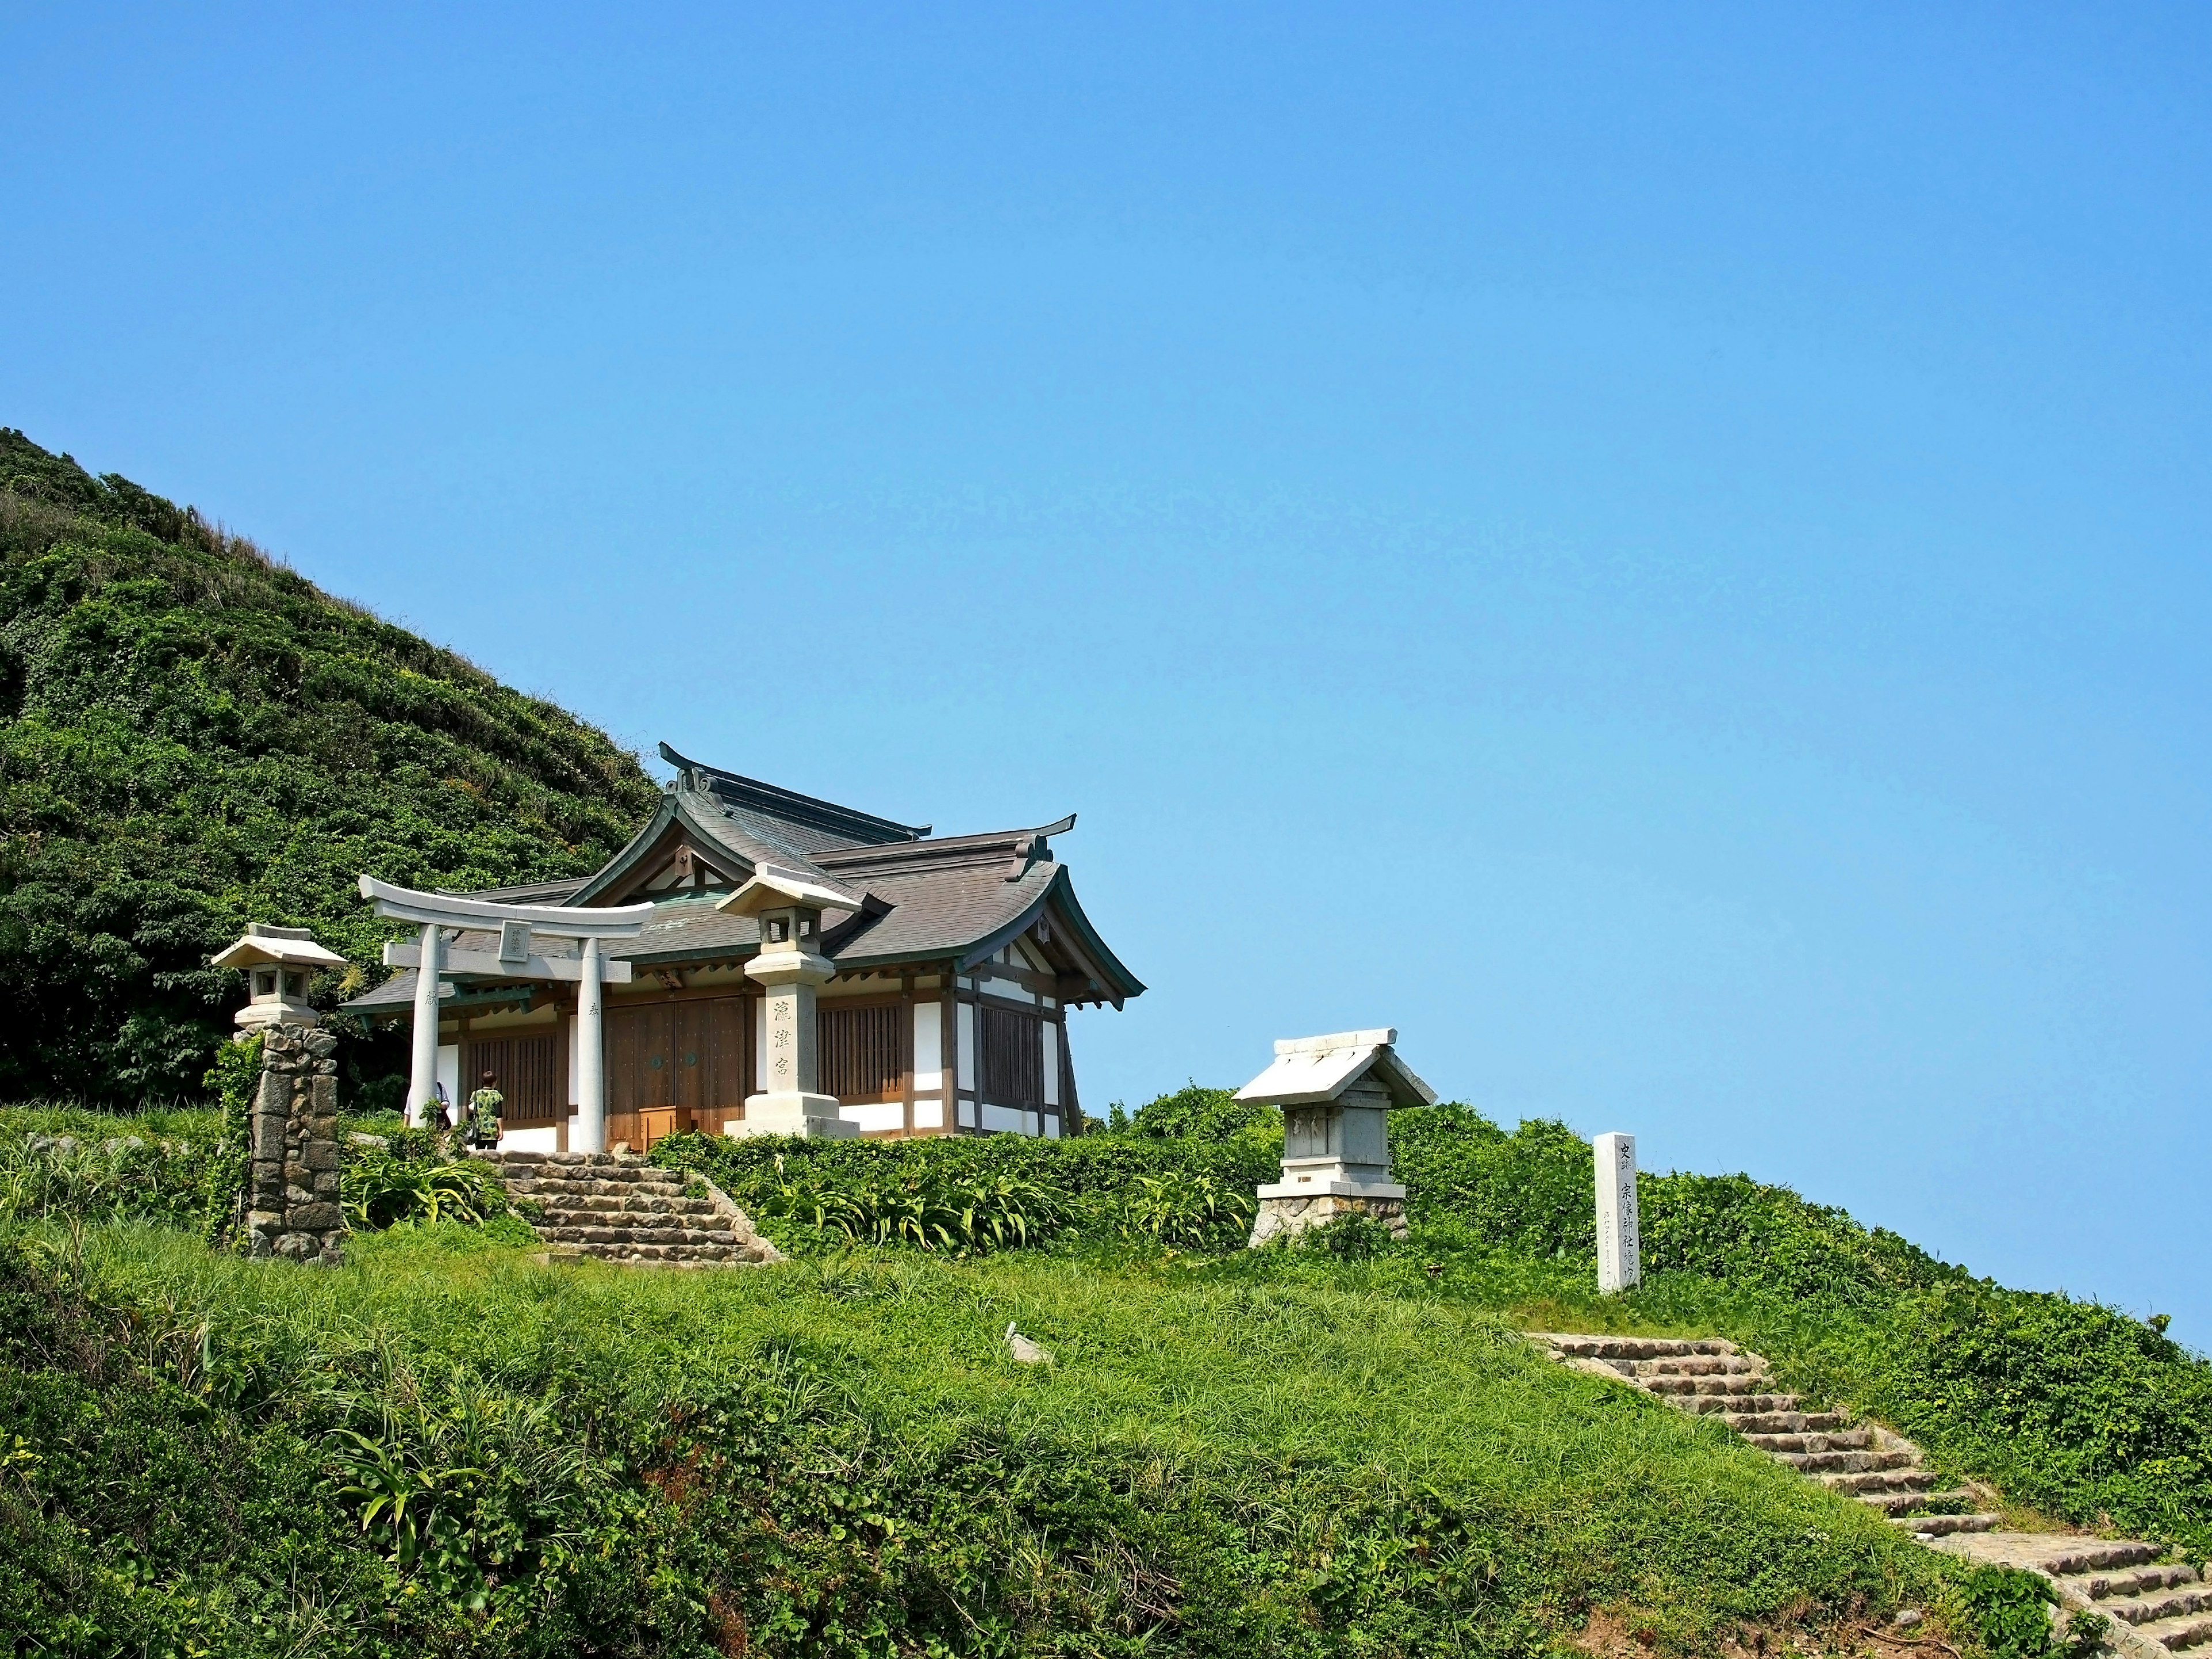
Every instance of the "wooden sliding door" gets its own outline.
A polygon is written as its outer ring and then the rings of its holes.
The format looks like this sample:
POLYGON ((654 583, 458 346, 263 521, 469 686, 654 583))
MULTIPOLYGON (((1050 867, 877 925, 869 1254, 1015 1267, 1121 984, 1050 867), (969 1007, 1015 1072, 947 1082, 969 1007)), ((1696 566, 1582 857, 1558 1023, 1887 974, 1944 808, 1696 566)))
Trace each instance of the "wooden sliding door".
POLYGON ((605 1024, 609 1144, 624 1140, 639 1152, 665 1134, 690 1131, 718 1133, 723 1121, 741 1115, 743 1101, 751 1086, 753 1024, 750 999, 687 998, 608 1010, 605 1024))

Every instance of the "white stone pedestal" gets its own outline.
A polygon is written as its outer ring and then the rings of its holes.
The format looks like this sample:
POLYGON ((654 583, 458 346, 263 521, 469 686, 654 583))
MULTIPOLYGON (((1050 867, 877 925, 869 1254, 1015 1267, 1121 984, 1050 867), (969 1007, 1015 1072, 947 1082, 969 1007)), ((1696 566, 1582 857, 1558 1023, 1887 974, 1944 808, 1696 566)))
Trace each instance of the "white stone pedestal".
POLYGON ((834 975, 835 964, 820 956, 789 945, 764 950, 748 964, 747 974, 765 987, 764 1048, 759 1066, 766 1090, 746 1097, 744 1119, 725 1126, 725 1134, 735 1138, 787 1134, 809 1138, 843 1138, 859 1134, 859 1127, 841 1118, 837 1099, 817 1091, 818 1068, 816 988, 834 975))
POLYGON ((860 1134, 859 1126, 840 1117, 837 1099, 817 1093, 794 1091, 757 1094, 745 1097, 744 1120, 725 1123, 723 1132, 726 1137, 739 1139, 785 1134, 806 1138, 847 1138, 860 1134))
POLYGON ((1640 1233, 1634 1136, 1620 1132, 1598 1134, 1594 1140, 1598 1258, 1598 1285, 1601 1294, 1613 1294, 1640 1282, 1640 1233))

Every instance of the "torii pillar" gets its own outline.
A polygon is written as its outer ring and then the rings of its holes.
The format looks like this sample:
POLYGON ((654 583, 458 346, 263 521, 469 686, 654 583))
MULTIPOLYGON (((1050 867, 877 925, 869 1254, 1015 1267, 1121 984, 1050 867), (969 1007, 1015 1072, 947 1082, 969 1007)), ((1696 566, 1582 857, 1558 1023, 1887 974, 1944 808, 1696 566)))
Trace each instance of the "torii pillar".
POLYGON ((578 986, 575 1152, 597 1152, 605 1150, 605 1102, 603 1032, 603 983, 631 979, 630 963, 605 958, 605 942, 637 937, 654 909, 652 904, 602 908, 516 904, 397 887, 363 874, 359 887, 380 917, 419 924, 420 943, 386 945, 386 964, 417 969, 407 1116, 419 1127, 434 1093, 441 976, 463 973, 490 981, 572 981, 578 986), (447 948, 441 929, 489 933, 496 937, 496 950, 447 948), (575 942, 574 955, 541 953, 533 943, 537 934, 575 942))

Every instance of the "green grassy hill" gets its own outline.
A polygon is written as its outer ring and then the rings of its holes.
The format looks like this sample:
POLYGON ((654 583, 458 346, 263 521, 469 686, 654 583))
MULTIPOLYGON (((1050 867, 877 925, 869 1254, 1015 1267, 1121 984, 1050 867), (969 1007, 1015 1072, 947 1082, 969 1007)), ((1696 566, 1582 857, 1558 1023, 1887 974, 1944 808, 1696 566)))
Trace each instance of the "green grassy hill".
POLYGON ((50 1096, 126 1102, 193 1095, 238 996, 234 975, 204 965, 249 920, 307 926, 363 965, 374 963, 380 936, 349 889, 363 869, 416 885, 488 885, 574 874, 602 863, 650 810, 655 788, 632 756, 558 708, 508 690, 458 656, 323 592, 241 539, 114 475, 95 477, 12 430, 0 429, 0 1099, 50 1096))
MULTIPOLYGON (((242 1261, 208 1248, 201 1227, 215 1118, 0 1113, 0 1628, 39 1633, 19 1654, 990 1655, 1421 1656, 1653 1650, 1665 1654, 1850 1651, 1904 1606, 1934 1615, 1915 1637, 1964 1659, 2052 1659, 2039 1615, 2020 1637, 1988 1615, 2021 1593, 1919 1547, 1858 1506, 1647 1396, 1554 1366, 1516 1334, 1536 1328, 1729 1335, 1768 1355, 1794 1385, 1911 1432, 1944 1474, 1990 1483, 2016 1525, 2073 1522, 2212 1550, 2212 1366, 2111 1310, 1995 1286, 1793 1195, 1736 1177, 1645 1177, 1650 1277, 1626 1297, 1595 1296, 1589 1146, 1551 1123, 1505 1133, 1462 1107, 1400 1115, 1400 1168, 1414 1195, 1412 1238, 1340 1227, 1303 1248, 1243 1251, 1238 1196, 1280 1156, 1276 1120, 1193 1088, 1084 1141, 663 1142, 661 1162, 711 1171, 796 1258, 780 1267, 691 1274, 542 1263, 514 1218, 356 1234, 342 1271, 242 1261), (1010 1321, 1053 1354, 1049 1366, 1016 1364, 1001 1338, 1010 1321), (75 1151, 33 1145, 27 1132, 75 1133, 75 1151)), ((349 1204, 392 1191, 393 1155, 359 1151, 346 1176, 349 1204)), ((432 1155, 401 1135, 397 1162, 432 1155)))

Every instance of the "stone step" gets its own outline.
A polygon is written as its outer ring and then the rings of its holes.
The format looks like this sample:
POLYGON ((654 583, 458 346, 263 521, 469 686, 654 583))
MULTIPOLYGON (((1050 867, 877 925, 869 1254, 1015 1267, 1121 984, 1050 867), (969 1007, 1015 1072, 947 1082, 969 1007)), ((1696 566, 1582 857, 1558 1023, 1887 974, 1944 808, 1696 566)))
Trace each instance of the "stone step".
POLYGON ((541 1225, 580 1225, 624 1228, 654 1227, 674 1225, 716 1226, 720 1219, 712 1213, 661 1212, 645 1210, 623 1210, 619 1211, 548 1211, 542 1215, 541 1225))
POLYGON ((1870 1450, 1873 1439, 1871 1431, 1861 1429, 1827 1432, 1741 1431, 1741 1438, 1757 1449, 1774 1454, 1870 1450))
POLYGON ((683 1179, 669 1172, 656 1170, 649 1171, 590 1170, 563 1176, 507 1174, 502 1178, 511 1186, 550 1192, 600 1193, 613 1194, 631 1191, 664 1190, 681 1193, 686 1184, 683 1179))
POLYGON ((2198 1613, 2167 1620, 2162 1620, 2133 1626, 2136 1635, 2159 1642, 2170 1652, 2190 1651, 2212 1644, 2212 1616, 2198 1613))
POLYGON ((1944 1537, 1972 1533, 1986 1533, 1997 1530, 2002 1519, 1996 1514, 1920 1515, 1908 1514, 1890 1516, 1892 1523, 1923 1537, 1944 1537))
POLYGON ((1744 1356, 1734 1355, 1675 1357, 1615 1362, 1633 1377, 1692 1376, 1761 1373, 1764 1368, 1744 1356))
POLYGON ((2034 1554, 2033 1565, 2049 1576, 2068 1579, 2092 1573, 2137 1567, 2155 1563, 2162 1552, 2159 1546, 2139 1540, 2061 1538, 2051 1540, 2034 1554))
POLYGON ((735 1251, 700 1247, 665 1246, 642 1246, 621 1250, 586 1249, 579 1252, 583 1258, 623 1265, 733 1265, 741 1259, 735 1251))
POLYGON ((1935 1475, 1924 1470, 1909 1468, 1851 1473, 1823 1473, 1814 1476, 1830 1489, 1858 1497, 1904 1495, 1922 1502, 1938 1482, 1935 1475))
POLYGON ((548 1198, 532 1194, 545 1213, 599 1214, 605 1213, 713 1214, 715 1207, 709 1200, 680 1195, 636 1195, 548 1198))
POLYGON ((2196 1570, 2184 1564, 2152 1564, 2061 1576, 2058 1580, 2061 1588, 2089 1601, 2101 1601, 2109 1598, 2128 1598, 2173 1587, 2201 1584, 2203 1581, 2196 1570))
POLYGON ((1530 1333, 1530 1340, 1548 1345, 1559 1353, 1574 1357, 1609 1360, 1636 1360, 1686 1356, 1732 1354, 1737 1352, 1733 1344, 1719 1339, 1692 1340, 1594 1336, 1572 1334, 1530 1333))
POLYGON ((2117 1597, 2097 1601, 2098 1611, 2136 1626, 2178 1619, 2185 1615, 2212 1613, 2212 1587, 2198 1583, 2157 1589, 2138 1596, 2117 1597))
POLYGON ((1915 1462, 1910 1455, 1900 1452, 1881 1452, 1863 1449, 1839 1449, 1813 1452, 1773 1452, 1769 1455, 1805 1474, 1856 1474, 1910 1469, 1915 1462))
POLYGON ((649 1228, 619 1228, 592 1226, 538 1227, 539 1236, 550 1243, 620 1246, 625 1249, 647 1246, 696 1245, 734 1248, 739 1242, 733 1231, 726 1230, 711 1231, 672 1227, 649 1228))
POLYGON ((1784 1435, 1829 1434, 1848 1428, 1848 1419, 1840 1413, 1770 1410, 1753 1412, 1727 1412, 1719 1413, 1729 1426, 1740 1434, 1769 1434, 1784 1435))
POLYGON ((1739 1373, 1735 1374, 1679 1376, 1665 1376, 1635 1378, 1648 1392, 1670 1398, 1677 1396, 1728 1397, 1762 1395, 1767 1391, 1767 1380, 1756 1374, 1739 1373))
POLYGON ((1668 1402, 1696 1415, 1718 1414, 1733 1419, 1737 1414, 1767 1416, 1780 1413, 1796 1413, 1802 1402, 1796 1395, 1681 1395, 1671 1397, 1668 1402))

